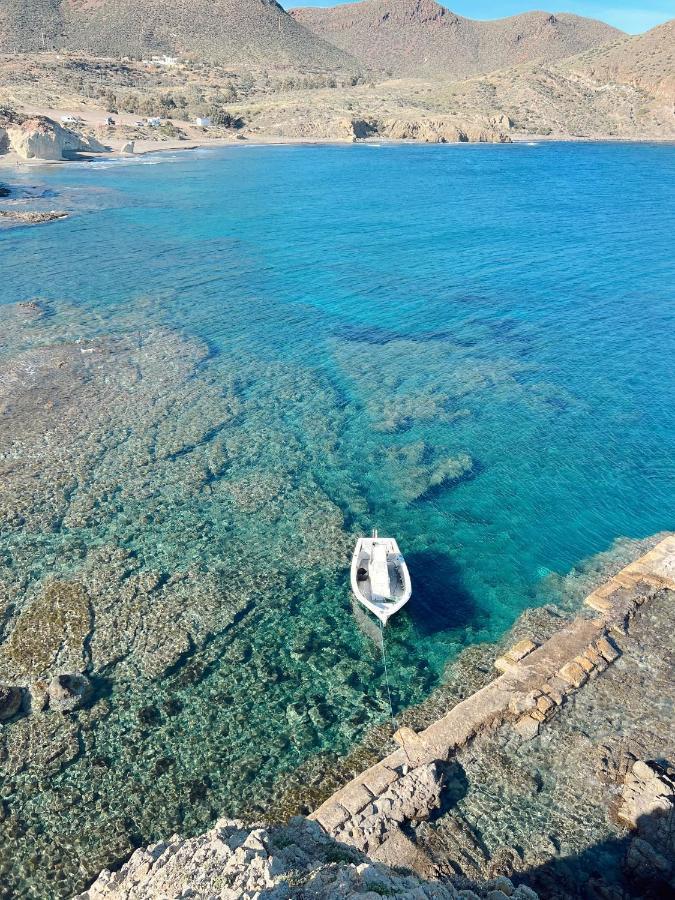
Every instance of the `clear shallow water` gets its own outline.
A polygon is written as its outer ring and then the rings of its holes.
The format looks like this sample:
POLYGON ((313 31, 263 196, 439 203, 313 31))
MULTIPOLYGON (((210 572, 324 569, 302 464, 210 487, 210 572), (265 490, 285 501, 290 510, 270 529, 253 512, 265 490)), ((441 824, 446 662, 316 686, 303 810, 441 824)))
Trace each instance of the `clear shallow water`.
MULTIPOLYGON (((161 679, 152 688, 156 708, 179 695, 182 714, 140 715, 149 698, 123 671, 113 676, 111 716, 93 728, 95 751, 115 761, 97 798, 88 800, 87 754, 61 773, 58 787, 85 791, 77 828, 85 830, 90 803, 109 803, 123 776, 138 778, 139 808, 132 831, 144 838, 205 825, 211 815, 262 807, 277 776, 320 750, 348 751, 370 725, 387 717, 380 662, 350 616, 346 562, 351 533, 377 527, 396 536, 410 563, 416 597, 390 634, 397 705, 418 701, 436 685, 448 660, 469 643, 499 637, 523 609, 556 596, 550 573, 564 572, 622 535, 641 537, 673 525, 675 431, 673 352, 675 348, 675 148, 666 145, 543 145, 532 147, 252 147, 16 173, 6 179, 50 187, 49 208, 73 207, 73 217, 52 226, 1 232, 2 303, 45 297, 53 313, 42 334, 148 333, 162 325, 186 339, 175 346, 167 339, 164 372, 150 372, 148 394, 173 398, 155 417, 142 405, 136 426, 141 442, 152 433, 153 493, 140 483, 131 449, 114 439, 75 498, 96 494, 96 509, 43 529, 16 529, 3 537, 6 579, 29 565, 33 583, 55 570, 72 575, 83 563, 72 547, 120 546, 130 553, 139 571, 237 573, 251 612, 226 633, 204 611, 198 664, 161 679), (181 432, 180 454, 161 456, 175 438, 181 432), (159 808, 150 801, 159 779, 164 795, 159 808), (199 358, 193 338, 205 342, 209 353, 199 358), (223 394, 237 407, 224 412, 223 394)), ((60 808, 42 795, 26 802, 25 821, 40 822, 51 802, 56 824, 60 808)), ((105 426, 111 436, 124 413, 114 407, 105 426)), ((103 839, 68 836, 81 849, 103 839)), ((13 336, 0 349, 9 356, 18 349, 13 336)), ((196 618, 208 604, 195 595, 196 618)))

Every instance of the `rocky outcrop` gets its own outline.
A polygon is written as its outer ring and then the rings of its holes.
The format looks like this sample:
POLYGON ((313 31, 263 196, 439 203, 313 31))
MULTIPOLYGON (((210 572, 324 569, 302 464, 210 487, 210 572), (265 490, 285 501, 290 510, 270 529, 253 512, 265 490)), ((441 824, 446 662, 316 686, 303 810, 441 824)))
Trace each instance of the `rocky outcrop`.
POLYGON ((462 142, 495 143, 509 143, 510 139, 503 129, 494 127, 488 123, 483 125, 476 123, 464 123, 443 117, 414 120, 408 119, 386 119, 379 123, 377 131, 380 136, 393 140, 409 140, 430 143, 455 143, 462 142))
POLYGON ((32 212, 11 209, 7 210, 0 210, 0 219, 7 221, 10 226, 15 225, 28 225, 43 224, 69 217, 66 212, 56 210, 41 212, 36 211, 32 212))
POLYGON ((80 674, 62 674, 54 677, 50 680, 47 690, 50 708, 65 712, 71 711, 80 707, 85 703, 91 692, 90 680, 85 676, 80 674))
POLYGON ((480 885, 463 883, 460 891, 450 883, 427 883, 414 876, 402 874, 328 838, 316 823, 298 817, 282 828, 248 828, 237 820, 221 820, 206 834, 188 840, 177 837, 137 850, 119 872, 104 871, 87 891, 76 900, 149 900, 162 897, 220 898, 224 900, 246 900, 265 896, 273 900, 310 897, 320 900, 344 898, 389 896, 409 900, 448 900, 511 897, 515 900, 536 900, 537 894, 525 887, 515 888, 507 878, 497 878, 480 885))
POLYGON ((618 821, 631 829, 633 834, 625 856, 624 867, 628 879, 635 885, 662 891, 664 896, 671 891, 675 891, 675 813, 675 781, 672 770, 667 771, 657 763, 637 760, 626 775, 617 816, 618 821))
POLYGON ((510 138, 507 133, 511 123, 507 116, 496 116, 486 122, 465 122, 443 116, 418 118, 344 119, 337 124, 340 132, 354 140, 364 140, 370 138, 380 138, 397 141, 414 141, 424 143, 461 143, 468 142, 491 143, 510 143, 510 138))
MULTIPOLYGON (((52 119, 41 115, 9 123, 6 128, 5 148, 13 151, 23 159, 32 160, 59 161, 71 159, 81 152, 103 152, 106 148, 93 137, 84 137, 74 131, 64 128, 52 119)), ((0 151, 4 140, 0 132, 0 151)))

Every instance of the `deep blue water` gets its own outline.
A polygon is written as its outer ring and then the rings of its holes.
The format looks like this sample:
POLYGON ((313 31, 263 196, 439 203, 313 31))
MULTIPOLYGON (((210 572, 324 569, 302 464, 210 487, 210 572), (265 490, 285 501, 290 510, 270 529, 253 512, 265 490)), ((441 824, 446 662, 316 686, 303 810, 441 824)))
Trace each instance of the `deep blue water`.
MULTIPOLYGON (((135 329, 140 335, 159 324, 207 342, 211 354, 198 368, 212 385, 232 385, 241 407, 231 435, 218 424, 218 438, 228 443, 228 465, 213 464, 221 445, 205 449, 213 466, 208 495, 168 503, 163 516, 140 528, 142 501, 123 500, 86 531, 86 542, 120 542, 152 569, 169 573, 197 562, 207 570, 223 563, 264 578, 284 570, 287 588, 275 595, 281 615, 271 624, 261 600, 259 647, 280 655, 302 633, 297 673, 247 707, 228 745, 234 758, 288 728, 295 744, 280 747, 266 769, 251 763, 267 791, 275 774, 324 748, 345 752, 371 722, 387 716, 383 705, 347 721, 345 709, 381 687, 381 670, 354 682, 366 657, 351 619, 346 553, 337 566, 331 548, 337 536, 378 529, 395 535, 410 564, 415 594, 390 636, 397 703, 414 702, 435 686, 448 660, 470 642, 499 637, 523 609, 555 598, 555 578, 623 536, 640 538, 673 526, 675 433, 675 146, 657 144, 551 144, 507 146, 240 147, 122 161, 6 172, 6 180, 51 189, 46 208, 71 208, 71 218, 48 226, 1 231, 2 304, 39 297, 50 302, 54 321, 82 322, 82 334, 135 329), (304 731, 292 725, 303 710, 278 715, 280 697, 320 696, 337 692, 304 731), (326 654, 328 646, 336 659, 351 658, 356 675, 349 680, 326 654), (228 478, 246 486, 236 508, 228 498, 228 478), (198 535, 200 521, 208 522, 208 541, 198 535), (258 499, 247 507, 242 497, 258 490, 258 499)), ((231 774, 219 782, 208 754, 219 738, 206 716, 160 738, 195 771, 208 767, 219 811, 235 811, 247 788, 231 774)), ((50 554, 73 535, 73 528, 42 538, 50 554)), ((207 703, 210 688, 200 683, 190 703, 207 703)), ((104 738, 112 745, 127 728, 123 720, 104 738)), ((198 410, 201 417, 220 414, 207 397, 198 410)), ((223 728, 231 707, 220 707, 223 728)), ((168 373, 181 361, 167 357, 168 373)))

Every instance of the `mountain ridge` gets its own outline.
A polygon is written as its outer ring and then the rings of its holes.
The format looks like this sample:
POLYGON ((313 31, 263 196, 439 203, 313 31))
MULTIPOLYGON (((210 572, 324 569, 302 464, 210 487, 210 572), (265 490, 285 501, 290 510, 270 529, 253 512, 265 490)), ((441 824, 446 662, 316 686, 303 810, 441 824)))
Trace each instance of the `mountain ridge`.
POLYGON ((453 78, 465 78, 527 62, 564 58, 607 43, 622 36, 622 32, 603 22, 566 13, 530 12, 501 19, 482 21, 461 17, 433 0, 363 0, 330 8, 309 7, 290 9, 291 16, 309 30, 353 56, 364 65, 366 58, 370 67, 400 75, 439 74, 453 78))

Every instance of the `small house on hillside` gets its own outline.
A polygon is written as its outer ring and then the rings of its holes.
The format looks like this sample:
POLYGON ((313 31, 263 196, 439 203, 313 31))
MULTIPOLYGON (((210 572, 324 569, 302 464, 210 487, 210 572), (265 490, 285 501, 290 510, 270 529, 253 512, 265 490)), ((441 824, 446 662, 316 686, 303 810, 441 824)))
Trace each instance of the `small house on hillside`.
POLYGON ((211 126, 211 117, 197 117, 195 120, 195 124, 198 126, 204 127, 206 128, 211 126))

